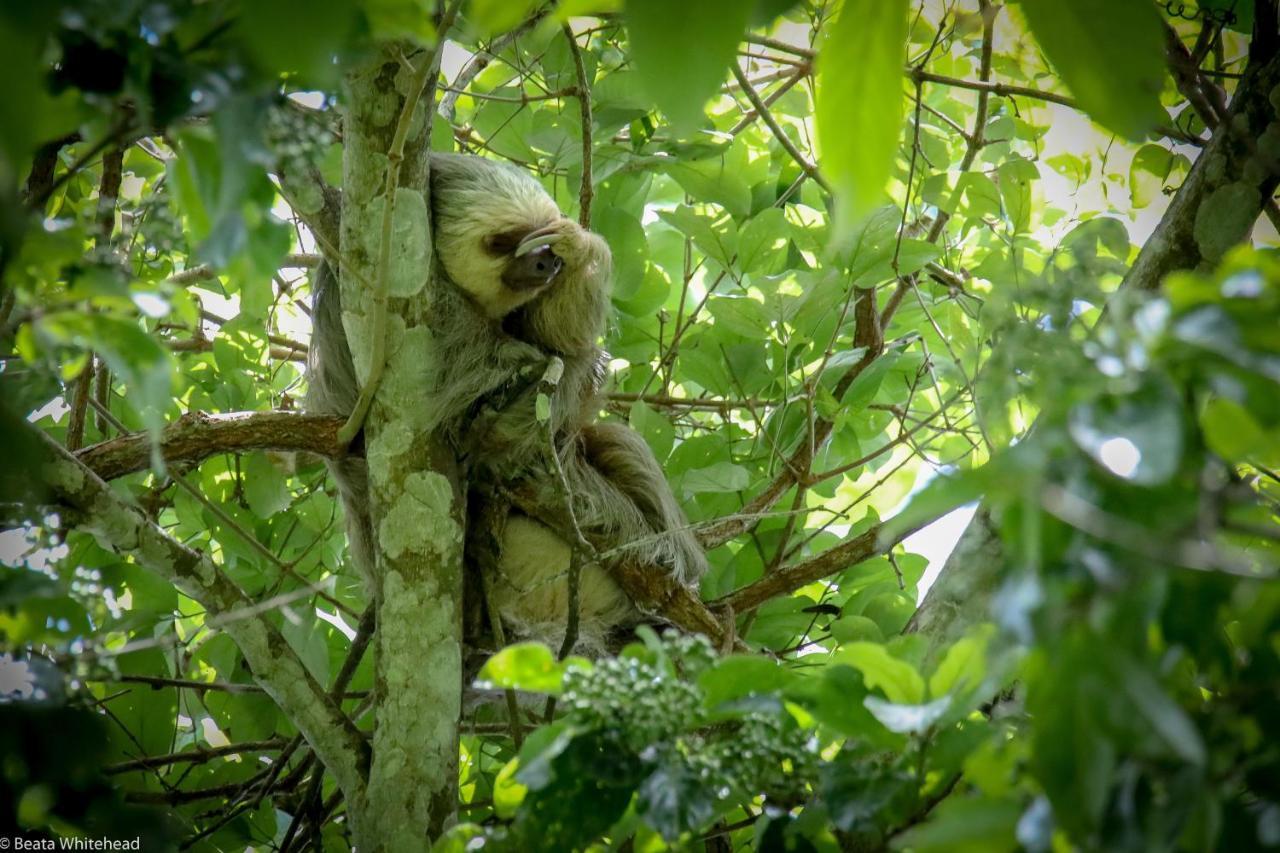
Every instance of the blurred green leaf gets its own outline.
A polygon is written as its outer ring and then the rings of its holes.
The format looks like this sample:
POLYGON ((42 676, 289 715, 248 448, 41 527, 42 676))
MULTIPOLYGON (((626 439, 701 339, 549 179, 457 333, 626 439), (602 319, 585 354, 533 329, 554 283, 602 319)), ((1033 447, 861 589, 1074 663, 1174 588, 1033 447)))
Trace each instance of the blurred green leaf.
POLYGON ((911 664, 893 657, 883 645, 866 642, 856 642, 843 646, 832 658, 832 663, 842 663, 852 666, 861 672, 869 688, 883 690, 890 702, 911 705, 921 703, 925 697, 925 684, 923 679, 911 664))
POLYGON ((1018 849, 1015 830, 1021 811, 1018 802, 980 797, 958 797, 946 799, 922 824, 908 829, 893 840, 892 848, 919 851, 945 851, 949 853, 996 853, 1018 849))
POLYGON ((699 677, 699 685, 704 693, 704 703, 709 708, 714 708, 725 702, 754 693, 768 693, 778 690, 791 680, 792 674, 775 661, 760 657, 739 655, 722 659, 699 677))
POLYGON ((899 704, 885 701, 873 696, 868 696, 863 699, 864 704, 877 720, 892 732, 903 734, 919 734, 926 731, 943 717, 951 705, 952 699, 946 696, 923 705, 899 704))
POLYGON ((1154 4, 1143 0, 1116 3, 1109 0, 1075 0, 1065 3, 1054 0, 1021 0, 1020 4, 1035 37, 1067 87, 1086 112, 1101 125, 1130 140, 1141 141, 1155 126, 1167 118, 1159 99, 1165 80, 1164 40, 1162 22, 1154 4))
POLYGON ((688 133, 698 125, 705 104, 725 79, 752 11, 752 4, 735 0, 707 0, 693 4, 676 0, 632 0, 627 2, 624 13, 637 72, 646 91, 681 132, 688 133))
POLYGON ((1070 433, 1076 443, 1099 463, 1117 476, 1146 485, 1156 485, 1167 481, 1175 474, 1180 464, 1183 438, 1183 416, 1180 403, 1173 394, 1173 390, 1162 383, 1151 381, 1123 396, 1107 396, 1073 409, 1070 422, 1070 433))
POLYGON ((898 148, 904 105, 902 86, 908 3, 903 0, 846 0, 820 49, 818 61, 818 90, 815 122, 821 154, 821 168, 833 184, 840 204, 836 223, 844 237, 850 237, 853 225, 882 201, 898 148))

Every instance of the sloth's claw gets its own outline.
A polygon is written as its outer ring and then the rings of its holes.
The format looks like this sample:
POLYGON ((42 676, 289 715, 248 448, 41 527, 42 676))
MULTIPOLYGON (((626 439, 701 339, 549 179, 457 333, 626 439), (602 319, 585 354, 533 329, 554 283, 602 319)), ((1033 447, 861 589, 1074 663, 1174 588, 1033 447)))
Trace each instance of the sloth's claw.
POLYGON ((525 237, 517 247, 514 253, 514 257, 519 258, 541 248, 549 246, 559 241, 560 236, 557 232, 547 233, 546 229, 540 229, 525 237))

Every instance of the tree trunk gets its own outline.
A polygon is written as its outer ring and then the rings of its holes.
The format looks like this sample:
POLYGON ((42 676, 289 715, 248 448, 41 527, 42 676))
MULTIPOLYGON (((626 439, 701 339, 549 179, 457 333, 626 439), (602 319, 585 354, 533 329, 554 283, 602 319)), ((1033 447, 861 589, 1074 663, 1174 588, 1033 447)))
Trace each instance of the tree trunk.
MULTIPOLYGON (((377 297, 367 283, 378 281, 380 254, 388 260, 389 299, 386 328, 386 368, 364 427, 376 556, 373 596, 376 610, 374 727, 368 781, 363 802, 348 803, 357 847, 364 852, 422 849, 449 824, 455 811, 462 683, 462 571, 463 505, 452 455, 433 438, 428 395, 431 334, 427 322, 433 286, 428 154, 434 73, 415 110, 403 150, 403 166, 394 192, 392 229, 384 233, 383 214, 387 199, 388 154, 408 91, 417 78, 389 48, 346 75, 345 90, 340 282, 344 325, 360 382, 370 373, 377 297), (389 239, 390 255, 383 255, 383 243, 389 239)), ((409 56, 415 68, 432 60, 428 52, 409 56)))

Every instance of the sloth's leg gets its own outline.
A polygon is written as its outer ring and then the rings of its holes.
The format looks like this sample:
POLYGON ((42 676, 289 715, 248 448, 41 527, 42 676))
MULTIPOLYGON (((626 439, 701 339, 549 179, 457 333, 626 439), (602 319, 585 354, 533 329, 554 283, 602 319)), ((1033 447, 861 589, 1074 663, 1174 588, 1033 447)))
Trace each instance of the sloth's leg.
POLYGON ((623 425, 598 423, 585 426, 581 433, 584 462, 636 507, 653 534, 657 534, 656 540, 640 549, 640 553, 671 564, 673 574, 684 583, 694 583, 706 570, 705 556, 671 490, 662 470, 649 447, 638 433, 623 425))

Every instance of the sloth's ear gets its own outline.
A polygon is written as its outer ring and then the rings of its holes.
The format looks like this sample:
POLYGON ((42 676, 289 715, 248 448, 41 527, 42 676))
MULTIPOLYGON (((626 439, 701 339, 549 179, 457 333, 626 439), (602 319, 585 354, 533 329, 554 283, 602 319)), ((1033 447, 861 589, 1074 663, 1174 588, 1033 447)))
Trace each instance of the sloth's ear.
POLYGON ((563 261, 551 252, 550 248, 544 246, 514 258, 507 264, 502 275, 503 284, 512 290, 522 292, 540 289, 550 285, 563 267, 563 261))

